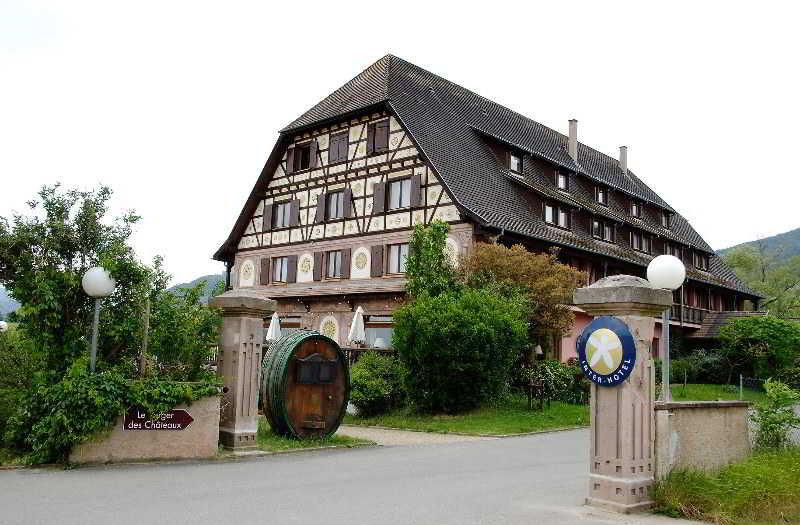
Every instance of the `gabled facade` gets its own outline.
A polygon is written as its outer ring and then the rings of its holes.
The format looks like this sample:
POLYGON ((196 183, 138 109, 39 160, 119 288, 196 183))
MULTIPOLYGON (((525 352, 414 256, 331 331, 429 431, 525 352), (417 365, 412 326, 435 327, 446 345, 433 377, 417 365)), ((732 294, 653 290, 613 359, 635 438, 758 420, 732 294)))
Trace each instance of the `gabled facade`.
MULTIPOLYGON (((561 260, 586 272, 591 282, 614 272, 641 275, 652 256, 667 252, 683 258, 690 276, 685 286, 676 293, 675 322, 691 329, 699 327, 705 311, 741 310, 745 301, 757 301, 759 297, 736 278, 688 222, 628 169, 625 149, 616 160, 577 142, 577 122, 571 122, 569 138, 392 55, 384 57, 284 128, 230 235, 214 256, 228 265, 231 287, 251 287, 278 301, 284 328, 303 327, 317 329, 344 344, 355 306, 365 308, 369 344, 389 344, 392 313, 404 296, 404 263, 412 227, 439 218, 453 225, 447 246, 455 262, 477 242, 520 243, 537 252, 559 247, 561 260)), ((562 342, 562 358, 570 352, 570 338, 562 342)))

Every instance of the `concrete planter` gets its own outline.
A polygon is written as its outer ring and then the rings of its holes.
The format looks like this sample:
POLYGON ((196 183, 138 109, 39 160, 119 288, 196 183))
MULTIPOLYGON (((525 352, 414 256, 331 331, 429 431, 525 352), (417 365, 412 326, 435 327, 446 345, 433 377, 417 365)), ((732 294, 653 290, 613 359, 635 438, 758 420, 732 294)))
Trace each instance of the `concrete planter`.
POLYGON ((75 447, 70 454, 69 461, 74 464, 101 463, 159 459, 192 459, 213 457, 218 451, 220 407, 220 396, 211 396, 200 399, 189 405, 178 405, 175 409, 183 409, 190 413, 193 420, 184 430, 125 430, 123 426, 124 418, 120 416, 111 431, 96 440, 81 444, 75 447))
POLYGON ((685 402, 655 403, 656 423, 656 479, 664 479, 672 470, 685 468, 707 471, 713 471, 731 463, 745 458, 750 454, 751 446, 749 435, 749 403, 744 401, 705 401, 701 402, 685 402))

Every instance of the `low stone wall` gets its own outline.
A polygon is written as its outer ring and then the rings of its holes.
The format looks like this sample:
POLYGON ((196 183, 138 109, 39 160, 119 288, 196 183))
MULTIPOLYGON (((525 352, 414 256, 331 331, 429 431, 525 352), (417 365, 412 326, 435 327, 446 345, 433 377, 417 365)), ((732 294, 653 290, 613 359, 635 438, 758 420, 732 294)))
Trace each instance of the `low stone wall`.
POLYGON ((705 401, 701 402, 683 402, 655 403, 656 425, 656 479, 662 479, 673 470, 686 468, 707 471, 713 471, 733 462, 743 459, 750 454, 751 446, 749 435, 749 403, 742 401, 705 401))
POLYGON ((68 460, 74 464, 101 463, 156 459, 189 459, 213 457, 217 453, 219 436, 220 399, 217 395, 197 400, 189 406, 181 405, 174 408, 186 410, 194 420, 184 430, 125 430, 123 426, 124 418, 120 417, 111 431, 98 439, 75 446, 68 460))

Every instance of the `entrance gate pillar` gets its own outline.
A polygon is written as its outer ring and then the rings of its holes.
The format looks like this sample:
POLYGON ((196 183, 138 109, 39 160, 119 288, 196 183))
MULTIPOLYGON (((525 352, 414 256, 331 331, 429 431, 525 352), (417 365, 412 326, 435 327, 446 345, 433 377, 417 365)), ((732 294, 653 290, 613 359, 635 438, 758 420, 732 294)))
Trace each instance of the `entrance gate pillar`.
POLYGON ((223 323, 220 338, 217 361, 217 373, 223 380, 223 397, 221 406, 219 438, 221 444, 227 448, 236 449, 254 448, 256 444, 257 422, 257 403, 264 337, 263 322, 275 311, 276 305, 273 300, 265 299, 252 290, 239 289, 226 292, 209 300, 209 306, 222 309, 223 323))
POLYGON ((587 504, 625 513, 648 509, 653 505, 651 491, 654 483, 655 457, 655 430, 654 407, 655 374, 651 350, 656 315, 660 315, 672 302, 670 291, 652 288, 648 281, 634 276, 618 275, 601 279, 592 285, 574 291, 574 303, 595 318, 578 338, 579 365, 592 382, 590 399, 591 421, 589 495, 586 500, 587 504))

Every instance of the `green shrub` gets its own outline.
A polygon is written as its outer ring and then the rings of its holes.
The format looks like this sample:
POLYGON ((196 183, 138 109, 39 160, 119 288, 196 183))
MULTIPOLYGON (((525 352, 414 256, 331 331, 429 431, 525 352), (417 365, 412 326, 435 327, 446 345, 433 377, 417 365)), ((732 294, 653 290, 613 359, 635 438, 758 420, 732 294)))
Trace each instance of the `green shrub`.
POLYGON ((545 399, 561 401, 574 404, 582 404, 588 397, 584 395, 585 385, 584 377, 578 367, 569 365, 556 360, 535 361, 532 365, 522 367, 521 373, 523 384, 527 385, 529 381, 542 381, 544 390, 543 394, 545 399))
POLYGON ((142 406, 151 417, 155 417, 181 403, 188 403, 208 395, 215 395, 218 390, 216 382, 208 381, 195 384, 179 383, 153 378, 138 380, 127 380, 121 366, 93 374, 89 373, 86 359, 78 359, 59 382, 49 384, 42 382, 33 386, 25 395, 14 415, 9 419, 5 436, 5 444, 31 463, 44 463, 66 460, 72 447, 111 427, 129 406, 142 406))
POLYGON ((33 346, 20 330, 13 328, 4 333, 0 333, 0 439, 5 431, 6 422, 16 410, 24 397, 25 393, 32 385, 37 374, 43 367, 43 359, 41 354, 34 351, 33 346))
POLYGON ((386 355, 376 352, 367 352, 362 355, 350 371, 351 387, 350 400, 357 409, 359 415, 368 417, 384 414, 400 405, 404 399, 403 386, 403 368, 398 358, 392 355, 386 355))
POLYGON ((498 395, 504 390, 514 361, 527 339, 527 326, 522 318, 524 307, 522 301, 503 298, 488 291, 467 288, 458 292, 444 294, 434 297, 424 295, 399 309, 395 314, 394 346, 408 371, 405 383, 408 396, 418 409, 428 412, 456 413, 474 408, 498 395))
POLYGON ((756 445, 761 448, 783 448, 789 444, 789 433, 791 429, 800 426, 800 416, 795 415, 794 406, 800 402, 800 394, 783 383, 769 379, 764 384, 767 400, 757 405, 753 420, 757 424, 756 445))

